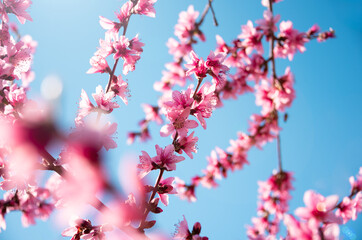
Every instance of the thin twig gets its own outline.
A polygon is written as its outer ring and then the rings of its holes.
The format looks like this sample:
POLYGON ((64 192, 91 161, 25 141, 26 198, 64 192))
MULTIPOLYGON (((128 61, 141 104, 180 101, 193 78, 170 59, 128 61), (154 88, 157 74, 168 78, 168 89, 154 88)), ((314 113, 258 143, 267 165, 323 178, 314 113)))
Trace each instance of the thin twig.
MULTIPOLYGON (((273 85, 275 86, 278 80, 276 72, 276 68, 274 51, 275 41, 276 39, 274 35, 274 32, 272 32, 269 45, 269 57, 268 61, 271 60, 272 68, 273 85)), ((277 144, 278 162, 278 166, 279 172, 282 172, 282 166, 281 147, 281 140, 279 132, 277 135, 277 144)), ((273 18, 273 5, 272 0, 269 0, 269 4, 268 8, 271 13, 273 18)), ((277 117, 277 122, 279 126, 279 117, 277 117)), ((279 83, 279 85, 283 85, 281 84, 279 83)))

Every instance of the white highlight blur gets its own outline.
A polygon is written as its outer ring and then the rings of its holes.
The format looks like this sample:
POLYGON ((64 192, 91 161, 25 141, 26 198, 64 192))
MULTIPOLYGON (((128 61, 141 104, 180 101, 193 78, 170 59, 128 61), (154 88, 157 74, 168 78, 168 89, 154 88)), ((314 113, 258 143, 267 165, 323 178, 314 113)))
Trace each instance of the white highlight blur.
POLYGON ((63 89, 63 84, 61 78, 57 75, 49 75, 45 77, 41 84, 41 94, 45 100, 55 100, 60 97, 61 94, 63 89))

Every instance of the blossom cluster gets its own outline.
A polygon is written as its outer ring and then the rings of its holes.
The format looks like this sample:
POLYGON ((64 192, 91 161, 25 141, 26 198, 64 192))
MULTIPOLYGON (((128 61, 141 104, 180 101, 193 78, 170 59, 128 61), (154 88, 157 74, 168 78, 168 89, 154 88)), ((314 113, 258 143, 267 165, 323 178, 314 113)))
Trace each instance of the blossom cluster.
MULTIPOLYGON (((110 114, 116 109, 121 107, 117 100, 117 95, 127 106, 129 95, 128 84, 124 77, 134 70, 143 52, 144 44, 138 34, 129 38, 126 34, 131 17, 136 14, 155 18, 155 0, 127 0, 115 15, 116 21, 100 16, 99 23, 105 31, 105 37, 99 40, 99 47, 90 60, 89 74, 99 73, 108 76, 107 86, 98 85, 90 100, 86 91, 82 89, 74 128, 68 133, 62 132, 46 109, 26 97, 30 82, 35 78, 31 65, 37 44, 29 35, 21 36, 16 25, 9 22, 9 15, 14 15, 21 24, 33 20, 27 10, 33 2, 29 0, 2 0, 0 4, 0 110, 0 189, 6 192, 0 202, 0 230, 6 230, 5 216, 14 211, 21 211, 23 226, 34 225, 37 219, 45 220, 57 209, 62 217, 68 218, 76 213, 84 214, 86 205, 90 205, 98 211, 97 219, 103 224, 94 225, 90 220, 72 216, 70 226, 62 232, 62 236, 75 240, 86 239, 94 240, 113 239, 146 239, 163 240, 171 238, 163 233, 154 233, 150 231, 156 224, 156 220, 149 219, 149 213, 159 214, 164 211, 158 204, 169 205, 171 193, 196 202, 195 188, 200 185, 210 188, 217 186, 216 179, 226 178, 229 171, 239 170, 249 163, 247 153, 253 147, 262 148, 266 143, 277 139, 279 145, 280 117, 292 104, 295 98, 294 77, 288 66, 282 76, 276 73, 276 58, 287 58, 291 61, 295 54, 306 50, 305 44, 314 38, 320 42, 334 37, 333 29, 322 33, 316 24, 305 32, 294 29, 292 21, 280 21, 281 17, 273 14, 272 5, 282 0, 263 0, 262 5, 268 8, 261 19, 241 26, 241 33, 228 45, 220 36, 216 36, 217 46, 205 59, 196 54, 194 47, 199 40, 207 41, 201 27, 207 13, 211 12, 217 25, 212 0, 207 1, 206 7, 202 15, 191 6, 180 14, 174 33, 176 38, 170 38, 167 43, 173 61, 166 64, 161 81, 154 83, 154 89, 162 94, 157 105, 142 104, 146 117, 140 121, 141 131, 129 133, 128 142, 132 144, 137 136, 143 141, 150 140, 149 123, 155 122, 161 125, 160 132, 161 137, 171 137, 171 143, 163 147, 155 144, 156 155, 142 151, 137 165, 129 163, 120 171, 120 177, 125 179, 122 191, 109 179, 101 151, 117 148, 115 137, 118 126, 116 122, 101 121, 102 114, 110 114), (207 126, 206 119, 210 118, 216 108, 222 107, 224 101, 251 92, 255 93, 255 104, 261 107, 260 113, 251 115, 248 133, 238 133, 238 138, 230 141, 230 146, 225 150, 217 147, 208 158, 208 166, 188 184, 176 177, 164 177, 175 170, 178 163, 185 160, 184 153, 192 160, 197 152, 198 138, 193 130, 200 126, 206 130, 207 126), (146 176, 153 171, 159 174, 154 185, 148 185, 146 176), (45 181, 40 181, 38 173, 45 170, 53 172, 45 181), (269 43, 269 56, 264 56, 265 43, 269 43), (116 73, 117 65, 122 65, 121 74, 116 73), (185 85, 196 78, 196 84, 185 85), (176 85, 184 89, 176 91, 176 85)), ((304 197, 305 207, 298 208, 294 213, 300 220, 288 213, 292 187, 293 174, 282 169, 279 155, 279 168, 267 181, 259 182, 259 194, 258 217, 253 218, 247 232, 249 239, 278 239, 281 223, 285 224, 287 231, 286 239, 339 239, 339 225, 355 219, 362 210, 362 167, 356 178, 350 177, 351 193, 339 202, 336 195, 325 197, 311 190, 306 191, 304 197)), ((177 226, 173 239, 188 240, 208 240, 201 235, 201 224, 197 221, 190 230, 185 217, 177 226)))
MULTIPOLYGON (((255 103, 262 108, 260 114, 254 114, 250 117, 248 133, 239 132, 236 140, 230 140, 230 146, 225 150, 217 148, 211 152, 211 156, 207 158, 208 162, 206 169, 202 170, 203 175, 197 175, 192 178, 190 184, 186 184, 183 180, 177 179, 176 186, 181 197, 192 201, 196 201, 195 190, 200 183, 207 188, 218 186, 215 180, 227 176, 227 172, 242 169, 244 165, 249 163, 247 159, 247 153, 254 146, 260 148, 267 143, 277 139, 280 131, 279 123, 280 115, 288 109, 295 98, 294 77, 289 66, 285 70, 284 75, 277 76, 275 69, 275 59, 288 57, 291 61, 296 51, 305 52, 305 44, 311 39, 320 38, 319 36, 326 35, 333 37, 332 31, 321 33, 317 25, 312 26, 307 32, 300 32, 293 27, 290 21, 282 21, 279 26, 279 33, 276 25, 280 19, 279 15, 274 16, 269 9, 264 11, 264 18, 256 21, 256 26, 249 20, 246 25, 241 27, 241 34, 230 44, 226 44, 220 35, 216 37, 217 43, 215 53, 225 55, 224 62, 232 73, 227 74, 227 78, 221 86, 214 90, 218 100, 215 107, 223 107, 223 101, 231 98, 236 99, 240 95, 253 91, 255 95, 255 103), (269 56, 263 57, 264 49, 263 38, 269 43, 269 47, 273 49, 269 56), (283 51, 288 54, 281 54, 283 51)), ((286 122, 288 116, 285 112, 284 118, 286 122)))

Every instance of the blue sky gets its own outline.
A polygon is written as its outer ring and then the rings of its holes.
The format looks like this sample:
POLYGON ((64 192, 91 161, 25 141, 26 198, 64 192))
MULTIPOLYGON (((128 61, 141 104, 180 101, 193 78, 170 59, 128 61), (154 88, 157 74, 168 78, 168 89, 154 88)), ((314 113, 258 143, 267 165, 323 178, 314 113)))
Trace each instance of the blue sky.
MULTIPOLYGON (((306 190, 313 189, 324 195, 337 194, 341 196, 349 195, 348 177, 356 175, 362 163, 362 106, 361 82, 362 40, 362 5, 360 0, 311 0, 299 1, 285 0, 275 6, 275 13, 280 14, 282 20, 291 20, 299 31, 305 31, 316 22, 322 29, 335 28, 337 38, 323 43, 311 42, 306 45, 307 51, 303 54, 297 54, 292 62, 285 60, 277 60, 277 73, 282 74, 286 66, 290 66, 296 78, 296 100, 288 111, 289 118, 281 133, 283 166, 286 170, 294 172, 295 180, 291 210, 304 205, 302 198, 306 190)), ((31 96, 38 98, 42 80, 50 74, 57 75, 62 79, 64 87, 63 94, 57 105, 56 115, 65 132, 73 126, 82 87, 90 95, 98 84, 106 86, 107 76, 98 74, 89 75, 85 73, 89 68, 89 60, 98 45, 98 40, 104 36, 104 31, 98 24, 99 15, 114 19, 113 12, 119 10, 124 1, 105 1, 84 0, 72 1, 38 0, 33 3, 30 12, 34 21, 20 27, 21 34, 30 34, 39 43, 34 62, 36 80, 31 86, 31 96)), ((191 204, 171 196, 171 202, 157 218, 157 226, 169 233, 173 233, 175 224, 185 215, 190 225, 197 221, 202 223, 202 234, 214 239, 246 239, 245 225, 251 223, 251 217, 256 216, 257 180, 266 180, 277 166, 276 143, 266 144, 262 151, 254 149, 249 153, 249 164, 241 171, 231 173, 227 179, 222 181, 217 189, 197 189, 198 202, 191 204)), ((165 44, 171 36, 180 12, 192 4, 201 12, 207 0, 159 0, 156 5, 156 18, 133 16, 126 36, 131 38, 138 33, 145 44, 144 51, 135 71, 127 75, 131 94, 128 107, 123 105, 112 113, 112 119, 119 124, 117 139, 118 149, 107 153, 107 162, 111 169, 117 169, 121 158, 131 153, 138 155, 142 149, 153 155, 155 143, 164 146, 170 143, 170 139, 158 137, 159 126, 151 124, 152 141, 145 144, 126 145, 126 132, 137 129, 137 123, 144 115, 140 103, 157 103, 158 94, 152 88, 154 82, 159 80, 165 63, 173 60, 165 44)), ((223 109, 217 109, 207 122, 208 126, 206 131, 201 128, 197 130, 199 152, 193 158, 178 164, 176 172, 168 173, 165 177, 175 175, 187 180, 206 166, 206 157, 215 146, 226 148, 230 139, 236 138, 236 131, 246 131, 249 116, 261 110, 255 106, 253 94, 241 96, 238 100, 226 101, 223 109)), ((241 26, 249 20, 261 19, 264 9, 258 0, 214 0, 214 7, 220 27, 214 27, 211 15, 207 17, 202 27, 208 42, 196 45, 196 52, 205 58, 215 46, 215 35, 219 33, 228 43, 241 33, 241 26)), ((38 225, 23 229, 20 222, 20 214, 7 214, 7 231, 0 233, 0 239, 61 239, 61 229, 52 227, 56 218, 52 217, 48 223, 38 221, 38 225)), ((341 227, 343 239, 358 239, 362 237, 360 219, 341 227)), ((117 171, 111 171, 112 175, 116 181, 117 171)))

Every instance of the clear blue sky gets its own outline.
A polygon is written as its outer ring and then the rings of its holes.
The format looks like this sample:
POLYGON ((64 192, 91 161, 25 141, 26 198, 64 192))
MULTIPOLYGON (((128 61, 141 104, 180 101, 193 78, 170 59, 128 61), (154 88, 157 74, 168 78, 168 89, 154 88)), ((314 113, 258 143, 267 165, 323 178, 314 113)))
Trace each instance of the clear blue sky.
MULTIPOLYGON (((285 0, 275 6, 275 12, 281 15, 282 20, 292 20, 296 28, 302 31, 317 23, 322 29, 335 28, 337 38, 323 43, 312 42, 306 45, 307 51, 303 54, 297 54, 293 62, 282 60, 277 62, 277 73, 283 73, 286 66, 290 66, 296 78, 296 101, 288 111, 289 119, 281 132, 283 165, 286 170, 294 172, 295 180, 291 209, 304 205, 302 198, 306 190, 313 189, 325 195, 338 194, 342 196, 348 195, 350 189, 348 178, 356 174, 362 163, 362 85, 361 81, 362 69, 362 5, 360 0, 311 0, 299 1, 285 0)), ((32 84, 31 95, 35 97, 39 95, 41 81, 49 74, 59 75, 63 81, 64 89, 57 115, 62 126, 66 130, 73 126, 82 87, 90 94, 98 84, 106 85, 107 77, 99 74, 87 75, 90 59, 104 33, 98 23, 99 15, 114 19, 113 12, 118 10, 125 1, 114 1, 76 0, 38 0, 33 3, 30 12, 34 21, 20 27, 21 34, 31 34, 39 45, 33 62, 37 80, 32 84)), ((174 232, 174 225, 185 215, 190 225, 197 221, 202 223, 202 234, 214 239, 246 239, 245 225, 251 223, 251 217, 256 216, 257 180, 266 180, 277 165, 276 144, 271 142, 261 151, 254 148, 249 155, 250 165, 239 171, 230 174, 227 180, 221 181, 219 188, 210 190, 201 188, 197 191, 198 201, 192 205, 171 196, 169 207, 157 217, 157 226, 170 233, 174 232)), ((141 60, 134 71, 127 76, 132 96, 128 105, 114 111, 112 115, 119 125, 117 142, 120 148, 109 152, 107 156, 110 168, 117 169, 121 158, 130 152, 138 155, 142 149, 153 155, 155 143, 164 146, 170 143, 170 139, 158 137, 159 126, 151 125, 151 132, 155 139, 145 145, 126 146, 126 132, 137 129, 137 123, 144 115, 140 103, 156 103, 158 94, 152 88, 154 82, 160 79, 164 64, 172 59, 165 44, 168 38, 173 36, 173 29, 180 11, 194 3, 196 10, 203 11, 206 0, 158 0, 156 7, 156 19, 138 16, 132 17, 127 36, 132 37, 138 32, 145 45, 141 60)), ((236 138, 236 131, 246 131, 248 116, 261 110, 254 105, 255 98, 251 94, 234 101, 226 101, 224 108, 216 110, 211 119, 207 120, 208 127, 206 131, 201 128, 197 130, 199 152, 193 158, 178 164, 176 173, 168 173, 166 177, 174 174, 187 180, 206 166, 206 157, 215 146, 226 148, 231 138, 236 138)), ((214 0, 214 6, 220 26, 214 28, 211 16, 207 17, 202 27, 207 39, 206 43, 199 44, 196 48, 198 54, 205 57, 215 46, 215 35, 220 34, 228 43, 241 32, 241 25, 250 20, 260 19, 264 9, 258 0, 214 0)), ((53 228, 54 216, 48 224, 38 220, 38 225, 23 229, 20 222, 20 214, 9 214, 6 219, 8 229, 0 234, 0 240, 34 240, 61 239, 61 229, 53 228)), ((362 219, 341 227, 341 232, 352 231, 358 238, 349 238, 342 232, 342 239, 362 239, 362 219)), ((116 176, 117 170, 111 173, 116 176)))

